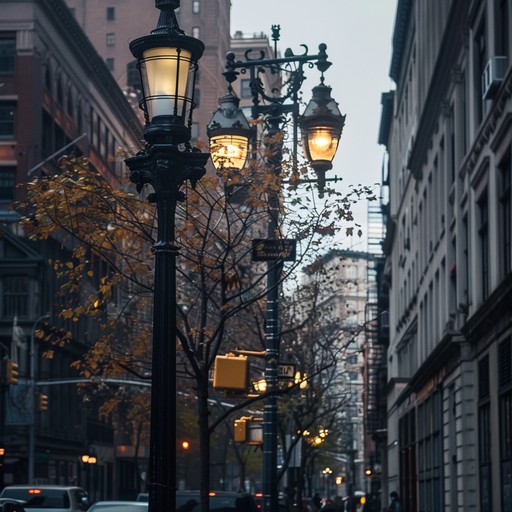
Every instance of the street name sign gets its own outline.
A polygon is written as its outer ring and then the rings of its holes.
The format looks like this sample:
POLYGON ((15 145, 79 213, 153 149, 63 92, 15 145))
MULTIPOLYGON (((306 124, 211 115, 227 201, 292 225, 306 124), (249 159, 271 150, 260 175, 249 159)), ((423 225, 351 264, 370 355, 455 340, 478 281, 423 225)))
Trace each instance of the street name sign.
POLYGON ((293 379, 295 377, 296 369, 296 365, 291 363, 279 363, 278 370, 278 374, 279 378, 293 379))
POLYGON ((252 242, 252 261, 272 261, 280 259, 284 261, 295 261, 296 257, 296 239, 254 239, 252 242))

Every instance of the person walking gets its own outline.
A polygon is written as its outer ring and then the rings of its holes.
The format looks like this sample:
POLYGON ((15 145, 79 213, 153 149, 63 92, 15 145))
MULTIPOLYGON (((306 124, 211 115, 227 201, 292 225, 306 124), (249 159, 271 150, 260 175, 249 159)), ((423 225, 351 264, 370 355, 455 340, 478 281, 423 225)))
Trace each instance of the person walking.
POLYGON ((398 494, 395 490, 390 493, 390 504, 388 508, 388 512, 403 512, 402 509, 398 494))

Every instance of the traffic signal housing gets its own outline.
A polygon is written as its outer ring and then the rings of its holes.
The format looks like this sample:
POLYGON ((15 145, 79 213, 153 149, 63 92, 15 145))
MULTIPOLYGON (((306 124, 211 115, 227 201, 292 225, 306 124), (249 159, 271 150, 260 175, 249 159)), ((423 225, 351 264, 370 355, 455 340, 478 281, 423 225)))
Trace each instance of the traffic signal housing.
POLYGON ((261 445, 263 442, 263 418, 255 418, 251 416, 247 417, 243 417, 235 421, 234 426, 234 442, 245 443, 251 445, 261 445))
POLYGON ((213 389, 246 393, 249 388, 249 369, 248 358, 243 355, 226 354, 216 356, 214 366, 213 389))
POLYGON ((41 393, 38 396, 38 410, 41 411, 47 411, 48 409, 48 395, 41 393))

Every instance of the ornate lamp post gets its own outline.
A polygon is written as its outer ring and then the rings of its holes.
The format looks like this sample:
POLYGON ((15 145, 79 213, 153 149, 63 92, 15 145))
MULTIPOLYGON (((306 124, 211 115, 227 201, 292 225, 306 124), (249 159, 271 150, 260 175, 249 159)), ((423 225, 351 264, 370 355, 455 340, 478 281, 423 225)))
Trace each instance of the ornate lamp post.
POLYGON ((142 86, 141 108, 144 112, 146 147, 135 156, 127 159, 131 179, 140 191, 145 184, 151 185, 155 191, 147 199, 156 204, 158 221, 157 240, 154 246, 155 258, 151 414, 149 467, 149 512, 162 512, 174 508, 176 489, 176 385, 175 381, 176 345, 176 260, 178 249, 175 238, 175 220, 176 204, 185 197, 179 188, 188 180, 194 185, 204 174, 209 155, 190 146, 195 79, 198 61, 204 50, 203 42, 188 36, 179 28, 174 11, 180 6, 180 0, 155 0, 155 5, 161 11, 157 27, 148 35, 130 42, 130 50, 138 62, 142 86))
MULTIPOLYGON (((259 58, 249 58, 251 50, 245 53, 247 60, 238 62, 232 52, 228 53, 225 76, 232 92, 231 84, 237 79, 239 72, 249 73, 252 96, 252 115, 254 120, 263 115, 265 129, 264 138, 271 151, 266 164, 276 175, 280 175, 283 161, 281 142, 275 143, 276 135, 282 133, 291 114, 293 120, 294 148, 297 141, 297 126, 301 125, 306 154, 318 177, 318 186, 321 194, 325 184, 325 172, 332 167, 331 161, 336 151, 345 120, 329 93, 331 89, 323 84, 323 74, 332 64, 327 60, 326 45, 320 44, 318 54, 308 54, 307 46, 304 55, 295 55, 290 50, 286 51, 284 57, 266 58, 261 53, 259 58), (315 65, 322 75, 321 84, 313 89, 313 98, 299 121, 299 106, 298 95, 305 77, 303 70, 305 65, 311 67, 315 65), (277 96, 274 91, 266 93, 260 75, 266 71, 272 73, 287 73, 286 90, 277 96)), ((280 348, 279 303, 279 280, 283 259, 268 262, 265 346, 265 374, 266 388, 270 395, 265 399, 263 429, 263 498, 264 512, 278 512, 277 476, 277 406, 276 395, 271 392, 278 390, 278 375, 280 348)), ((223 155, 230 153, 229 146, 222 147, 224 137, 239 134, 229 130, 230 118, 218 109, 208 127, 213 160, 222 161, 223 155)), ((268 197, 269 211, 268 240, 278 239, 279 223, 279 193, 269 192, 268 197)), ((241 170, 245 161, 232 158, 227 167, 241 170)), ((272 37, 275 44, 279 39, 280 26, 272 26, 272 37)), ((237 118, 243 114, 236 103, 237 118)))

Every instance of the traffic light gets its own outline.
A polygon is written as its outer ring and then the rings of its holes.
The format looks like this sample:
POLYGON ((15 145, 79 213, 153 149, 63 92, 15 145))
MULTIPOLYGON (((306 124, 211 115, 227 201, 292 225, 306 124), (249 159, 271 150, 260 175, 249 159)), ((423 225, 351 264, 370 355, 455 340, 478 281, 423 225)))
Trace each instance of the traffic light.
POLYGON ((19 367, 18 363, 8 359, 3 359, 2 362, 0 374, 1 379, 1 383, 7 385, 14 384, 18 384, 19 374, 19 367))
POLYGON ((260 445, 264 442, 262 438, 263 432, 263 418, 255 418, 251 416, 247 417, 242 417, 234 422, 234 442, 246 443, 250 445, 260 445))
POLYGON ((190 447, 190 445, 189 441, 185 440, 182 442, 182 446, 183 450, 187 451, 190 447))
POLYGON ((41 411, 47 411, 48 409, 48 395, 40 393, 38 396, 38 410, 41 411))
POLYGON ((221 355, 215 357, 213 384, 214 389, 247 393, 249 386, 249 367, 247 357, 243 355, 239 356, 232 354, 227 354, 223 356, 221 355))

